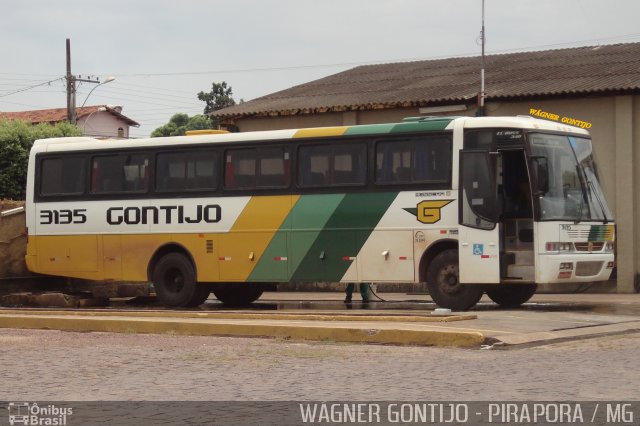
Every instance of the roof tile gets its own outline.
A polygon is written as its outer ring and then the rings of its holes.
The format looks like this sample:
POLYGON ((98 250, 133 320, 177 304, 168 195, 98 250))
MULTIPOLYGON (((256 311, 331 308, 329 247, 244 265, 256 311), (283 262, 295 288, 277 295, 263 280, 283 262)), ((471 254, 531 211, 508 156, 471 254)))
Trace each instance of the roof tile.
MULTIPOLYGON (((361 66, 271 94, 215 112, 216 116, 234 118, 249 116, 287 115, 373 108, 393 108, 401 106, 423 106, 441 103, 467 102, 476 99, 479 88, 480 57, 462 57, 399 63, 361 66)), ((593 94, 623 91, 640 91, 640 43, 619 44, 505 54, 490 55, 486 57, 486 91, 488 100, 579 94, 593 94)))
MULTIPOLYGON (((56 108, 54 109, 49 109, 13 112, 0 112, 0 119, 13 120, 23 120, 34 124, 41 123, 55 123, 65 121, 67 120, 67 108, 56 108)), ((123 115, 115 109, 109 107, 104 105, 98 105, 96 106, 80 107, 76 109, 76 114, 78 118, 86 116, 96 112, 101 108, 105 108, 109 112, 115 115, 130 125, 135 126, 139 126, 139 123, 123 115)))

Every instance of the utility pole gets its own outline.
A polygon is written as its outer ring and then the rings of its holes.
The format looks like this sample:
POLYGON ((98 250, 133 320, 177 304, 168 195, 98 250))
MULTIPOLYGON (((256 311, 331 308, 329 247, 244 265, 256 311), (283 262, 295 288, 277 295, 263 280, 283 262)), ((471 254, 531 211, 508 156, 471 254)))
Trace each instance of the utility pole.
POLYGON ((67 117, 68 121, 72 124, 76 124, 75 97, 75 80, 71 74, 71 60, 70 43, 70 39, 66 38, 66 72, 67 94, 67 117))
POLYGON ((480 91, 479 95, 477 116, 485 116, 485 27, 484 23, 485 13, 485 2, 486 1, 482 0, 482 22, 480 38, 481 38, 481 54, 480 87, 480 91))
POLYGON ((67 117, 69 122, 74 125, 77 123, 76 106, 76 82, 86 82, 96 84, 100 84, 100 80, 82 79, 80 75, 77 77, 71 74, 71 62, 70 39, 66 39, 66 72, 67 94, 67 117))

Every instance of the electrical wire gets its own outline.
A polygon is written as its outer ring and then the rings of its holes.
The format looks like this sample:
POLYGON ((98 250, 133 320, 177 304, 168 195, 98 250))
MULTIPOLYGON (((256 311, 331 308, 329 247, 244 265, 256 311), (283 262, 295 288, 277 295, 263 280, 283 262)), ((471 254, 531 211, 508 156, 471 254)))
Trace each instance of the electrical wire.
POLYGON ((52 80, 33 85, 25 87, 22 88, 11 92, 0 95, 0 97, 4 97, 8 96, 22 92, 27 91, 34 88, 53 83, 53 82, 58 81, 64 79, 64 77, 59 77, 59 78, 52 80))
MULTIPOLYGON (((201 71, 188 71, 157 73, 152 72, 144 73, 113 73, 118 77, 153 77, 174 76, 199 75, 229 73, 238 73, 280 71, 320 68, 349 66, 360 65, 371 65, 385 63, 405 62, 465 57, 477 55, 477 52, 468 52, 455 55, 443 55, 427 57, 398 58, 394 59, 384 59, 365 61, 333 63, 271 67, 224 69, 201 71)), ((516 53, 533 49, 548 48, 566 46, 572 46, 576 44, 595 43, 600 43, 606 41, 613 41, 623 39, 640 38, 640 33, 633 33, 631 34, 621 35, 612 37, 596 39, 588 39, 568 42, 520 47, 515 49, 506 49, 487 51, 487 54, 495 54, 516 53)), ((589 47, 585 45, 575 47, 589 47)))

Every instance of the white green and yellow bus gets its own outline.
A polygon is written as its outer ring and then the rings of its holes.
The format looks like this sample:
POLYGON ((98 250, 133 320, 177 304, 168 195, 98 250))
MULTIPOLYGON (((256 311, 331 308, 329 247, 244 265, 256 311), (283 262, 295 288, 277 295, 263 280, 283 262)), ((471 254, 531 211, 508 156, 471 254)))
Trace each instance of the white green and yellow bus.
POLYGON ((363 282, 426 283, 431 297, 440 306, 457 310, 473 308, 484 292, 499 305, 516 306, 528 301, 538 284, 607 281, 614 266, 614 224, 597 176, 589 133, 583 129, 527 117, 409 118, 399 123, 238 133, 225 133, 133 140, 98 140, 86 137, 37 140, 30 153, 27 184, 28 266, 33 272, 92 280, 152 281, 160 301, 170 307, 197 306, 212 293, 226 304, 247 304, 259 298, 266 284, 286 282, 363 282))

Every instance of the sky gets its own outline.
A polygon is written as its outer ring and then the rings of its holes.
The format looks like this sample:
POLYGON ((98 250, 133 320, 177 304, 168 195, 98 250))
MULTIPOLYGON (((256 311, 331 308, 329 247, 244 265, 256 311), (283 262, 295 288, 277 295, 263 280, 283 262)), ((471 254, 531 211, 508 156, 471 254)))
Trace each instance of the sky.
MULTIPOLYGON (((77 105, 121 105, 125 115, 140 123, 140 128, 131 128, 130 137, 146 137, 175 113, 200 114, 205 104, 197 99, 197 92, 210 90, 212 82, 225 82, 232 87, 235 100, 249 100, 361 65, 480 54, 481 0, 111 0, 107 2, 32 0, 0 0, 2 11, 0 18, 0 112, 66 107, 64 76, 66 72, 65 39, 71 40, 72 75, 98 77, 102 82, 111 75, 116 79, 97 88, 86 98, 95 85, 85 82, 78 86, 77 105)), ((485 0, 486 54, 539 50, 640 41, 640 0, 485 0)))

